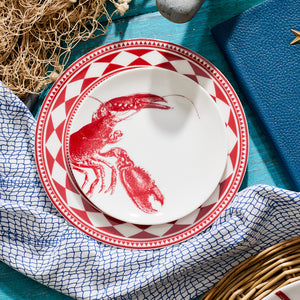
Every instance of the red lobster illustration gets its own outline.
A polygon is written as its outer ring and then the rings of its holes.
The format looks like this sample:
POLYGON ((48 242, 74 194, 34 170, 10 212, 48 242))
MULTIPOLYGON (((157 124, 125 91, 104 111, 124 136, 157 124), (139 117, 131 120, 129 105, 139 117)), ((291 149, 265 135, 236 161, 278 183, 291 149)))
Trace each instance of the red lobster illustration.
POLYGON ((84 181, 81 190, 85 187, 88 182, 88 174, 87 169, 91 169, 94 173, 96 178, 91 184, 86 196, 91 196, 100 181, 100 189, 99 193, 104 192, 113 194, 116 186, 118 176, 128 195, 139 209, 148 214, 158 212, 153 206, 153 201, 158 201, 162 206, 164 202, 164 197, 155 183, 155 182, 143 168, 136 166, 130 158, 125 150, 118 147, 114 147, 105 152, 101 152, 106 145, 117 143, 121 138, 123 134, 120 130, 114 130, 116 124, 126 119, 142 110, 147 108, 168 110, 172 108, 164 103, 168 102, 162 97, 152 94, 136 94, 132 95, 114 98, 104 103, 94 97, 90 97, 102 103, 93 115, 90 123, 84 126, 70 136, 69 145, 69 154, 73 169, 78 171, 84 175, 84 181), (105 166, 106 165, 111 171, 111 177, 109 187, 104 191, 105 166), (116 164, 114 165, 105 160, 106 157, 112 157, 116 158, 116 164))

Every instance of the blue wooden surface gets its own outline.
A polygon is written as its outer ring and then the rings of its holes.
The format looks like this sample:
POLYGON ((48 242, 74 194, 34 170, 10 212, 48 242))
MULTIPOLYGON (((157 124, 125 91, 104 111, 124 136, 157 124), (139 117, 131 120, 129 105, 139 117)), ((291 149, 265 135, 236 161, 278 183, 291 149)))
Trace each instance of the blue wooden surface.
MULTIPOLYGON (((237 85, 227 64, 215 43, 211 35, 210 30, 213 26, 263 1, 264 0, 242 0, 238 1, 230 0, 207 0, 197 14, 190 22, 183 24, 174 24, 162 17, 157 11, 154 0, 133 0, 130 4, 130 10, 122 17, 115 15, 106 35, 97 38, 80 44, 73 50, 69 63, 71 63, 85 53, 99 46, 112 42, 124 39, 137 38, 154 38, 169 41, 187 47, 203 56, 214 64, 217 68, 221 70, 231 83, 240 97, 242 103, 245 111, 248 123, 250 138, 250 147, 248 165, 247 170, 241 188, 260 183, 291 189, 289 184, 273 153, 256 121, 255 117, 247 105, 237 85)), ((19 273, 2 263, 0 263, 0 299, 8 300, 17 299, 69 299, 69 297, 63 295, 36 282, 19 273)), ((46 90, 41 96, 35 111, 35 117, 39 112, 39 108, 48 90, 46 90)))

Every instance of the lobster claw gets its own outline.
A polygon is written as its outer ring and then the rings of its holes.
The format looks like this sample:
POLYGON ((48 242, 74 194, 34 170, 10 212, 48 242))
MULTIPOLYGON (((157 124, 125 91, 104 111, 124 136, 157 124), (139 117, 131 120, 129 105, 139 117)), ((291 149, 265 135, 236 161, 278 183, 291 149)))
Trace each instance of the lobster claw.
POLYGON ((143 169, 134 165, 133 167, 124 168, 120 174, 120 178, 125 189, 130 198, 131 198, 137 207, 144 212, 150 214, 157 213, 159 209, 164 203, 164 197, 156 185, 154 181, 147 172, 143 169))
POLYGON ((137 94, 139 95, 135 95, 137 103, 141 108, 147 108, 162 109, 167 110, 165 109, 170 109, 171 107, 162 103, 167 103, 167 101, 162 97, 156 95, 150 94, 137 94))
POLYGON ((142 109, 148 108, 161 109, 166 110, 171 108, 170 106, 166 105, 167 101, 162 97, 157 95, 151 94, 133 94, 133 95, 118 97, 112 99, 106 102, 105 101, 105 106, 109 111, 114 112, 123 112, 133 110, 136 112, 140 111, 142 109))

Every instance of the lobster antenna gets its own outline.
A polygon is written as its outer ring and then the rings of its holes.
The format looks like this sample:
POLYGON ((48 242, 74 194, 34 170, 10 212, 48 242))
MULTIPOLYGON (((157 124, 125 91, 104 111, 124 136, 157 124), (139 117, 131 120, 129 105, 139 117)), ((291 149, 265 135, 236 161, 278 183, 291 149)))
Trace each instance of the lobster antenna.
POLYGON ((183 95, 179 94, 171 94, 169 95, 163 96, 163 98, 168 97, 174 96, 183 98, 190 102, 194 108, 196 112, 198 118, 200 119, 200 115, 198 110, 193 101, 187 97, 183 95))
MULTIPOLYGON (((104 102, 95 97, 88 95, 88 97, 94 100, 95 100, 100 103, 100 108, 103 103, 104 105, 104 102)), ((95 118, 98 119, 98 115, 97 113, 99 108, 98 107, 97 111, 92 114, 92 121, 96 120, 95 119, 95 118)))
POLYGON ((101 103, 102 105, 104 102, 97 98, 92 96, 88 95, 88 97, 97 101, 101 103))

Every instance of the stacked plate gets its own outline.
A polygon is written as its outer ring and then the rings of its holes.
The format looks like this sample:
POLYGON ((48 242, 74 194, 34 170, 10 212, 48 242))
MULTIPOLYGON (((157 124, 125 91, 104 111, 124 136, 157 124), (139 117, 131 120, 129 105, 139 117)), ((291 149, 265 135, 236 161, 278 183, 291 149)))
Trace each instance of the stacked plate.
POLYGON ((248 152, 248 134, 245 116, 238 97, 229 83, 219 70, 201 56, 181 46, 162 41, 147 39, 137 39, 118 42, 101 47, 85 55, 69 67, 53 86, 44 102, 39 116, 36 137, 36 160, 43 184, 51 200, 66 219, 79 229, 94 238, 112 245, 138 249, 151 249, 171 245, 187 239, 200 232, 215 220, 233 198, 240 185, 246 168, 248 152))

